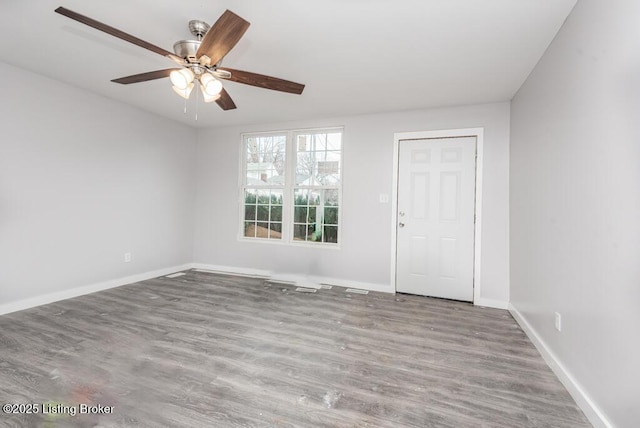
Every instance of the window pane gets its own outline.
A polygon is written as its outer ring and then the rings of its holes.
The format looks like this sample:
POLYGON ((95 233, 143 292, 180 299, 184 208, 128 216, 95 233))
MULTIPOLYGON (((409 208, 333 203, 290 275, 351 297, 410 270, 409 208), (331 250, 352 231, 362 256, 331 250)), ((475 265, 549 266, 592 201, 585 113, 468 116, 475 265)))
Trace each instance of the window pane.
POLYGON ((251 222, 245 222, 245 230, 244 237, 255 238, 282 239, 282 223, 259 222, 255 223, 251 222))
POLYGON ((327 136, 327 149, 330 150, 341 150, 342 148, 342 133, 340 132, 334 132, 332 133, 328 133, 327 136))
POLYGON ((324 242, 337 243, 338 218, 339 210, 339 189, 319 189, 297 188, 294 192, 296 204, 294 208, 294 239, 299 240, 304 240, 310 242, 324 242), (306 201, 307 205, 303 205, 306 201))
POLYGON ((306 241, 307 235, 307 225, 305 224, 294 224, 294 240, 301 240, 306 241))
POLYGON ((270 226, 270 229, 275 232, 281 233, 282 231, 282 223, 277 222, 275 223, 272 222, 270 226))
POLYGON ((307 151, 310 146, 308 141, 310 136, 306 135, 298 135, 297 140, 297 150, 298 152, 302 152, 307 151))
POLYGON ((282 227, 283 193, 282 189, 259 188, 245 189, 244 218, 244 236, 254 238, 282 239, 282 227))
POLYGON ((342 133, 338 132, 336 133, 318 133, 299 135, 297 136, 296 173, 296 184, 304 186, 317 186, 334 185, 340 183, 341 151, 341 139, 342 133))
POLYGON ((271 202, 270 200, 271 205, 282 205, 283 203, 283 190, 271 189, 271 202))
POLYGON ((269 219, 269 207, 264 205, 258 205, 257 208, 257 220, 260 221, 268 221, 269 219))
POLYGON ((244 236, 247 237, 255 237, 255 230, 256 232, 255 223, 253 222, 245 222, 244 227, 244 236))
POLYGON ((326 158, 325 160, 329 162, 339 162, 341 159, 341 152, 339 151, 327 151, 326 154, 326 158))
POLYGON ((307 223, 308 209, 305 205, 305 207, 300 207, 296 206, 294 209, 294 222, 297 223, 307 223))
POLYGON ((316 217, 317 209, 316 207, 310 207, 309 210, 307 223, 315 223, 316 221, 317 215, 316 217))
POLYGON ((257 203, 263 205, 269 205, 269 203, 271 199, 270 193, 268 189, 264 190, 258 190, 257 195, 257 203))
POLYGON ((324 211, 324 224, 327 225, 337 225, 338 223, 338 208, 330 207, 326 207, 324 211))
POLYGON ((246 171, 245 184, 250 185, 278 184, 283 185, 286 166, 286 160, 285 156, 286 146, 286 135, 273 135, 271 136, 250 136, 245 139, 245 167, 246 171))
POLYGON ((270 215, 270 221, 278 221, 278 222, 282 221, 282 206, 280 205, 273 205, 275 206, 271 206, 270 215))
POLYGON ((311 181, 313 174, 313 159, 311 154, 307 152, 300 152, 297 154, 296 177, 296 184, 303 185, 312 185, 311 181))
POLYGON ((327 189, 329 190, 325 190, 324 194, 325 200, 325 205, 330 206, 338 206, 339 202, 339 193, 337 189, 327 189))
POLYGON ((245 220, 255 220, 256 218, 256 206, 254 205, 245 205, 245 220))
POLYGON ((255 190, 246 190, 245 193, 245 204, 255 204, 256 202, 256 197, 255 190))
POLYGON ((337 243, 337 234, 338 228, 335 226, 324 226, 324 235, 322 241, 324 242, 337 243))
POLYGON ((313 134, 312 137, 313 145, 313 149, 317 151, 322 151, 326 150, 326 141, 327 139, 326 134, 322 133, 320 134, 313 134))
POLYGON ((256 228, 256 237, 259 238, 267 238, 268 236, 269 228, 269 224, 266 222, 258 222, 256 228))
POLYGON ((272 239, 281 239, 282 235, 282 224, 280 223, 270 223, 269 230, 269 238, 272 239))
POLYGON ((299 206, 307 206, 308 204, 308 191, 303 189, 298 189, 295 191, 294 200, 294 205, 299 206))

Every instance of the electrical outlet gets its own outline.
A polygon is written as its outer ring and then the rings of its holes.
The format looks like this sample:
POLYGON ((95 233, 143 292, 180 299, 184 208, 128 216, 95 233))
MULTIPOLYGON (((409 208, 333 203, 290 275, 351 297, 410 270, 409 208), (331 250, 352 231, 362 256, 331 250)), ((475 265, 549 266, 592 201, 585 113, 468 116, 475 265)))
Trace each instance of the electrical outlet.
POLYGON ((555 312, 555 326, 556 330, 560 332, 561 330, 562 325, 561 324, 561 314, 557 312, 555 312))
POLYGON ((382 203, 389 203, 389 195, 384 193, 380 193, 382 194, 379 194, 379 202, 382 203))
POLYGON ((128 253, 124 253, 124 262, 129 263, 127 262, 131 262, 132 258, 132 256, 130 252, 126 252, 128 253))

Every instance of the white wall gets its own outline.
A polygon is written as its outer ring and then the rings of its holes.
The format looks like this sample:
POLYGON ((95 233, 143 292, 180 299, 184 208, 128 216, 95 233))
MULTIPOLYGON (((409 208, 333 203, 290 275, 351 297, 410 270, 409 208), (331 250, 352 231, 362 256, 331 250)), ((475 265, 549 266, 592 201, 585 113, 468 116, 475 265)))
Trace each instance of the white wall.
POLYGON ((195 147, 196 131, 91 93, 0 63, 0 122, 2 133, 0 141, 0 306, 9 307, 12 302, 190 262, 192 258, 195 147), (122 254, 132 251, 133 261, 125 265, 122 254))
POLYGON ((390 291, 391 205, 378 203, 379 193, 391 194, 394 132, 485 127, 485 163, 483 221, 483 300, 508 302, 508 163, 509 103, 505 103, 287 123, 196 131, 85 91, 0 63, 3 99, 0 119, 3 131, 0 149, 0 308, 14 302, 196 261, 205 264, 334 278, 347 283, 390 291), (240 132, 345 125, 345 159, 342 246, 341 250, 280 246, 237 241, 240 132), (132 263, 122 262, 125 251, 134 254, 132 263))
POLYGON ((358 282, 362 286, 390 291, 391 229, 391 205, 379 203, 379 193, 391 194, 394 132, 484 127, 484 150, 485 162, 483 220, 482 298, 508 303, 508 179, 509 103, 494 104, 372 115, 217 129, 200 131, 198 141, 198 191, 196 208, 195 261, 203 264, 270 271, 279 274, 296 274, 358 282), (238 242, 239 179, 241 132, 248 132, 317 127, 344 126, 343 224, 341 250, 244 242, 238 242))
MULTIPOLYGON (((640 427, 640 141, 638 127, 640 112, 640 2, 633 0, 580 0, 557 37, 512 102, 511 153, 511 303, 576 383, 616 427, 640 427), (554 330, 554 311, 560 312, 563 318, 562 333, 554 330)), ((592 422, 605 426, 593 413, 592 422)))

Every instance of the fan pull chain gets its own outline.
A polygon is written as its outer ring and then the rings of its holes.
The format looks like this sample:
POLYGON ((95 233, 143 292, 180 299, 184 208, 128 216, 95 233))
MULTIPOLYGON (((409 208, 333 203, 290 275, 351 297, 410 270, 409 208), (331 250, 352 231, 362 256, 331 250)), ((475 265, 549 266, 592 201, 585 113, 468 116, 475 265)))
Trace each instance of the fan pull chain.
MULTIPOLYGON (((199 99, 199 90, 196 90, 196 106, 195 121, 199 120, 198 119, 198 115, 199 99)), ((198 89, 200 88, 196 88, 194 89, 198 89)))
POLYGON ((185 97, 184 102, 184 109, 183 113, 186 114, 187 112, 187 100, 185 97))

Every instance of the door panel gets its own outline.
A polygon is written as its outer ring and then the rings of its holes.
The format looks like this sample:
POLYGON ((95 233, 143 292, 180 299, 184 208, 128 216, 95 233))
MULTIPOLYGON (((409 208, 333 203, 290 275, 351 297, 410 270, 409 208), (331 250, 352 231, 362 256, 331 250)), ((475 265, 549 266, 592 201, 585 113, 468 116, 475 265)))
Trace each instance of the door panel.
POLYGON ((440 218, 440 222, 457 222, 461 219, 459 218, 460 198, 460 172, 441 172, 440 177, 440 190, 439 194, 440 218))
POLYGON ((473 301, 475 177, 476 137, 400 140, 398 184, 397 230, 396 289, 401 292, 468 301, 473 301))
POLYGON ((428 218, 429 202, 429 173, 412 173, 411 178, 411 193, 412 197, 411 204, 411 211, 413 218, 418 219, 425 220, 428 218))
POLYGON ((423 262, 427 256, 428 252, 428 238, 425 236, 412 236, 411 239, 411 271, 410 271, 412 275, 427 275, 427 264, 423 262))

